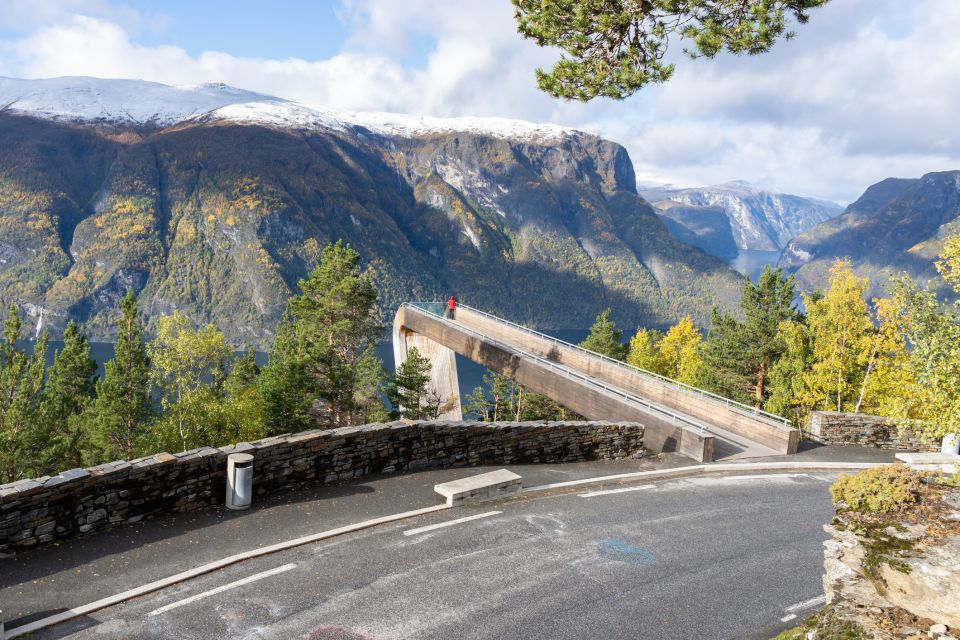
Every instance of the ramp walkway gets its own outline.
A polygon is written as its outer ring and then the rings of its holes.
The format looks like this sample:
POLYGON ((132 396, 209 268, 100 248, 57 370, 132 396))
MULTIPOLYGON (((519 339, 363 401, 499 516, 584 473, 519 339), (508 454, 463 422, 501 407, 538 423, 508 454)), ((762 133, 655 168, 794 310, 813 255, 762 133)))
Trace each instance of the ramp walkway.
POLYGON ((800 433, 786 419, 623 363, 462 304, 457 310, 456 320, 445 319, 442 303, 404 303, 396 313, 393 336, 396 363, 404 361, 407 349, 414 346, 433 363, 433 389, 443 400, 444 419, 462 418, 454 352, 547 396, 591 420, 633 420, 646 426, 645 445, 654 451, 676 451, 699 461, 796 453, 800 433))

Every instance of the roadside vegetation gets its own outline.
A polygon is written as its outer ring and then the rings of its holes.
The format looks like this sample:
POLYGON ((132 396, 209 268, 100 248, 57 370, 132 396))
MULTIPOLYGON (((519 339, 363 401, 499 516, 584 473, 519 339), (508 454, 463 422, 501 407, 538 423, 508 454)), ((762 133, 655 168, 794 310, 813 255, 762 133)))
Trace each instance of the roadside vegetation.
POLYGON ((960 235, 948 240, 936 266, 944 282, 932 282, 923 288, 905 276, 896 278, 891 297, 866 300, 869 280, 857 277, 849 260, 835 260, 826 289, 797 296, 793 277, 767 267, 756 281, 746 280, 739 314, 713 310, 711 326, 704 338, 687 317, 665 332, 642 327, 625 343, 608 310, 600 314, 582 346, 648 371, 711 391, 760 409, 790 418, 796 425, 805 422, 810 412, 818 410, 868 413, 892 418, 934 440, 948 434, 960 423, 960 337, 960 305, 939 298, 936 287, 949 284, 960 297, 960 235))
POLYGON ((216 446, 317 427, 333 428, 389 419, 384 397, 392 398, 394 417, 435 418, 437 407, 427 388, 430 363, 414 352, 395 376, 387 374, 373 347, 384 331, 376 319, 377 294, 367 273, 361 270, 358 254, 348 244, 327 245, 310 277, 300 282, 301 293, 290 299, 285 320, 279 328, 266 365, 259 369, 252 350, 238 356, 216 325, 197 326, 179 311, 159 319, 153 339, 146 340, 135 296, 131 291, 120 301, 115 354, 99 380, 87 338, 72 323, 66 328, 63 345, 48 368, 45 361, 49 338, 43 333, 29 351, 20 348, 21 320, 16 305, 9 307, 0 345, 0 483, 164 451, 180 451, 203 446, 216 446))
MULTIPOLYGON (((373 349, 384 330, 377 320, 377 291, 351 246, 338 242, 321 250, 318 264, 290 301, 264 368, 259 368, 252 352, 237 355, 218 326, 197 326, 179 311, 158 320, 154 338, 147 341, 133 292, 120 300, 115 354, 99 380, 88 340, 73 323, 66 327, 63 346, 49 367, 44 363, 49 339, 43 333, 29 351, 18 346, 22 327, 17 306, 9 307, 0 344, 0 483, 154 453, 215 446, 319 427, 333 428, 398 418, 431 419, 441 414, 439 396, 429 387, 430 362, 413 349, 395 374, 388 374, 373 349)), ((803 311, 797 304, 793 278, 767 268, 755 283, 747 278, 739 315, 716 310, 705 338, 687 316, 664 333, 641 327, 626 341, 606 310, 599 315, 582 345, 598 353, 802 422, 812 410, 868 412, 895 418, 934 439, 947 433, 960 419, 960 309, 906 278, 898 279, 891 298, 864 300, 868 282, 856 276, 847 260, 836 261, 826 290, 801 295, 803 311)), ((492 372, 464 401, 465 413, 481 420, 568 420, 580 417, 556 402, 492 372)), ((960 236, 950 239, 937 265, 944 281, 960 295, 960 236)))

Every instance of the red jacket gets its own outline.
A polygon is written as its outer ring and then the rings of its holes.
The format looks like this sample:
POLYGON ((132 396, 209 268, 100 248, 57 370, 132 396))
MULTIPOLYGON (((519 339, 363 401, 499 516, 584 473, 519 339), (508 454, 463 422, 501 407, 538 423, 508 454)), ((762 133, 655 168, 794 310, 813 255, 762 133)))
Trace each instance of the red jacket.
POLYGON ((456 307, 457 303, 455 297, 451 296, 449 300, 448 301, 448 308, 453 311, 456 307))

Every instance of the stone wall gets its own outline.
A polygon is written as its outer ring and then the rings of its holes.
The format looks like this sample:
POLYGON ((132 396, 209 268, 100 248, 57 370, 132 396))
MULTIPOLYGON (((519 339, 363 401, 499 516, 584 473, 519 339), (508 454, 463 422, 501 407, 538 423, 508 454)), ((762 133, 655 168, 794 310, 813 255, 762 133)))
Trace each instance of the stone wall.
POLYGON ((900 451, 939 451, 940 446, 938 442, 925 439, 909 428, 902 429, 894 422, 882 417, 870 415, 821 411, 813 411, 803 433, 812 440, 823 444, 871 446, 876 448, 900 451))
POLYGON ((63 538, 164 513, 195 510, 222 504, 225 498, 226 456, 240 451, 254 455, 254 489, 256 496, 307 483, 330 483, 372 474, 415 469, 492 464, 551 463, 624 458, 643 450, 644 427, 635 423, 585 422, 472 423, 470 422, 396 422, 280 436, 221 448, 203 448, 176 454, 160 453, 136 460, 115 462, 88 469, 72 469, 58 475, 0 485, 0 557, 19 548, 35 547, 63 538))

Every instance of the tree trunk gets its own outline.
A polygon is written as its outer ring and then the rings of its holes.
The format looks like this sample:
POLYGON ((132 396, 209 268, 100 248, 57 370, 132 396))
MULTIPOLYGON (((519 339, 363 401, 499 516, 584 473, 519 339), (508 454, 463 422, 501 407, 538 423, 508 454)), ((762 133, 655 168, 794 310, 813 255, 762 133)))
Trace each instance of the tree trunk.
POLYGON ((875 342, 868 365, 855 409, 853 413, 859 413, 864 399, 868 380, 874 366, 876 358, 878 354, 878 344, 875 342))
POLYGON ((757 372, 757 379, 755 389, 755 410, 761 411, 765 384, 766 368, 765 363, 761 363, 757 372))

